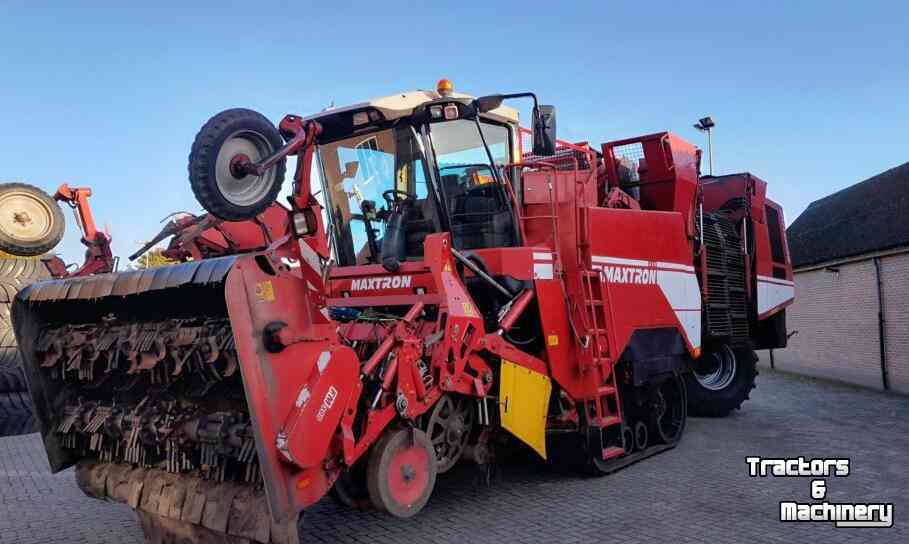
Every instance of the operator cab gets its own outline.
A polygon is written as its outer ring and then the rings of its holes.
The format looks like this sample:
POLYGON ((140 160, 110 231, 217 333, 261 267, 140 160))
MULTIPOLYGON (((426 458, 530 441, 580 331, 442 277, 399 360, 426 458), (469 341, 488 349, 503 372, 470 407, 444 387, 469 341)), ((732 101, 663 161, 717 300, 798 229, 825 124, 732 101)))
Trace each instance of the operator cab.
POLYGON ((516 161, 517 113, 509 108, 500 107, 493 111, 480 114, 473 105, 472 97, 444 92, 437 93, 419 90, 313 116, 324 127, 316 150, 333 237, 332 246, 339 266, 381 264, 393 271, 401 261, 422 260, 424 239, 430 233, 451 232, 454 247, 465 250, 492 247, 511 247, 519 244, 518 227, 503 179, 502 167, 516 161))

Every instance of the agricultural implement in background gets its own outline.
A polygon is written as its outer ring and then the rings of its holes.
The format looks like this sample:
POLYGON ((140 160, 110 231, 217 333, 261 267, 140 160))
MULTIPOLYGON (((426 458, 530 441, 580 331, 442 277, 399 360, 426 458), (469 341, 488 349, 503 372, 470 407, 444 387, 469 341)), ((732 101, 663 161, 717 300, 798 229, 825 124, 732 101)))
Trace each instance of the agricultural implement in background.
POLYGON ((341 502, 408 518, 428 502, 437 478, 461 460, 492 463, 502 446, 526 447, 548 460, 599 476, 674 446, 682 438, 688 409, 719 414, 740 406, 754 382, 753 348, 785 344, 784 308, 792 301, 791 274, 779 207, 765 197, 766 184, 752 175, 700 178, 698 149, 667 132, 592 147, 555 140, 555 111, 528 93, 475 98, 455 93, 444 79, 436 91, 408 92, 303 118, 289 114, 276 127, 259 113, 236 108, 216 115, 199 131, 190 154, 189 177, 206 216, 177 218, 162 231, 171 256, 188 262, 154 269, 44 282, 20 292, 12 312, 49 459, 55 471, 77 464, 77 480, 87 495, 126 502, 136 510, 149 541, 288 542, 298 538, 298 514, 330 492, 341 502), (526 135, 506 100, 532 99, 532 128, 526 135), (287 207, 275 202, 291 155, 297 163, 287 207), (321 202, 315 197, 313 171, 319 172, 321 202))
POLYGON ((53 197, 36 187, 20 183, 0 184, 0 249, 7 254, 0 261, 0 436, 35 431, 35 424, 20 363, 19 353, 10 318, 10 308, 14 297, 20 289, 34 282, 50 278, 60 278, 110 272, 116 266, 110 247, 110 237, 96 228, 88 202, 91 190, 87 188, 71 188, 66 184, 61 185, 53 197), (48 254, 62 239, 65 228, 65 220, 57 202, 65 203, 74 209, 83 235, 82 240, 86 248, 85 261, 71 272, 59 256, 48 254))
POLYGON ((36 187, 20 183, 0 184, 0 250, 14 257, 40 257, 48 276, 55 278, 64 278, 111 272, 116 264, 110 247, 111 237, 97 228, 88 200, 92 193, 90 188, 81 187, 73 188, 65 183, 59 186, 53 197, 36 187), (65 230, 65 219, 57 203, 63 203, 72 208, 82 235, 81 242, 87 247, 82 265, 67 266, 57 255, 46 255, 62 241, 65 230))

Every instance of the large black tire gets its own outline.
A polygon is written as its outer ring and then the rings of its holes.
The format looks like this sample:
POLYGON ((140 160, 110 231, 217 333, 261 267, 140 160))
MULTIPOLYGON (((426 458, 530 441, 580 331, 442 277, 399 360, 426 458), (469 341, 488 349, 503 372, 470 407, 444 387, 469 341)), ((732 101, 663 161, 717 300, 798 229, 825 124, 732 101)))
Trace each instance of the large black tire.
POLYGON ((20 183, 0 183, 0 250, 15 256, 27 257, 41 255, 50 251, 61 241, 65 230, 65 219, 56 201, 42 190, 31 185, 20 183))
POLYGON ((753 350, 744 348, 734 349, 726 345, 720 345, 702 355, 702 367, 686 374, 689 415, 707 417, 726 417, 731 411, 740 409, 743 402, 749 399, 750 393, 755 386, 755 380, 758 373, 756 365, 758 358, 753 350), (716 364, 726 365, 726 369, 718 373, 714 371, 716 364), (704 366, 709 360, 715 363, 704 366), (733 366, 729 368, 730 356, 733 366))
POLYGON ((41 280, 50 279, 50 274, 44 262, 40 259, 12 258, 0 258, 0 327, 11 328, 10 321, 10 306, 17 293, 26 286, 41 280))
POLYGON ((10 309, 14 298, 19 290, 36 281, 50 278, 49 272, 43 262, 37 259, 8 258, 0 260, 0 436, 33 432, 37 429, 24 377, 22 373, 20 357, 10 317, 10 309))
POLYGON ((33 413, 30 399, 27 392, 11 392, 7 393, 0 393, 0 437, 18 435, 31 433, 37 431, 37 423, 33 413))
POLYGON ((211 118, 196 135, 189 158, 189 176, 192 189, 197 199, 206 210, 217 217, 229 221, 239 221, 251 219, 266 209, 276 198, 283 182, 286 167, 285 160, 281 160, 262 176, 247 175, 239 178, 230 168, 232 160, 242 154, 254 163, 262 160, 282 147, 283 140, 275 126, 263 115, 252 110, 236 108, 224 111, 211 118))
POLYGON ((0 394, 4 393, 21 392, 26 391, 27 389, 20 365, 20 356, 16 347, 0 347, 0 394))

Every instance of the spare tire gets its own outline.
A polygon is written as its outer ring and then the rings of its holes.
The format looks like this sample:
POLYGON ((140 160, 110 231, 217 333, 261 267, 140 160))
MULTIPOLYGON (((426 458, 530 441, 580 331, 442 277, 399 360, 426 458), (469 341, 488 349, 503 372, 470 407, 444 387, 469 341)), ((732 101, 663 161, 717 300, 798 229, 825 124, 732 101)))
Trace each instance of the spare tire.
POLYGON ((0 258, 0 436, 33 432, 37 429, 25 380, 22 371, 20 357, 10 317, 10 309, 14 298, 19 290, 36 281, 50 278, 50 274, 42 261, 37 259, 11 258, 0 258))
POLYGON ((63 214, 56 201, 49 195, 37 187, 21 183, 0 183, 0 250, 15 256, 27 257, 40 255, 51 251, 62 239, 65 228, 65 220, 63 214))
POLYGON ((723 417, 727 415, 733 410, 739 409, 744 401, 749 399, 750 392, 755 386, 755 379, 758 373, 756 366, 757 357, 754 351, 748 348, 734 348, 723 343, 708 350, 696 361, 695 368, 686 375, 689 414, 694 416, 723 417))
POLYGON ((257 163, 272 155, 283 146, 283 140, 277 128, 263 114, 247 109, 236 108, 224 111, 211 118, 198 132, 192 146, 188 168, 191 187, 199 203, 211 214, 226 221, 241 221, 251 219, 265 210, 277 197, 284 179, 286 162, 283 158, 261 176, 245 173, 237 166, 245 161, 257 163))

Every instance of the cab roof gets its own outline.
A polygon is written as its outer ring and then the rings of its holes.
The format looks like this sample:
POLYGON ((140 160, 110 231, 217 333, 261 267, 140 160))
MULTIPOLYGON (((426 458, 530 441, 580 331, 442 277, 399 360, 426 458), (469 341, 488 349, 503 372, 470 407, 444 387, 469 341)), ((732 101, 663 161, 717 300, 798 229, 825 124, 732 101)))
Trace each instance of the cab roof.
MULTIPOLYGON (((440 94, 434 91, 420 90, 413 90, 378 98, 347 106, 336 108, 330 108, 316 114, 310 115, 304 119, 309 120, 318 120, 327 118, 339 113, 371 107, 380 111, 386 120, 390 121, 411 115, 415 109, 424 104, 443 98, 440 94)), ((501 106, 493 110, 482 114, 482 117, 511 124, 519 124, 518 110, 505 106, 501 106)), ((453 92, 444 97, 458 100, 471 99, 476 97, 466 94, 453 92)))

